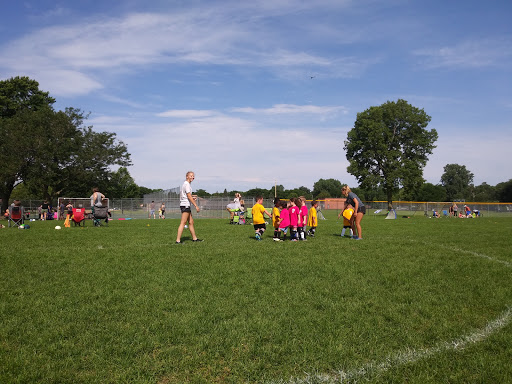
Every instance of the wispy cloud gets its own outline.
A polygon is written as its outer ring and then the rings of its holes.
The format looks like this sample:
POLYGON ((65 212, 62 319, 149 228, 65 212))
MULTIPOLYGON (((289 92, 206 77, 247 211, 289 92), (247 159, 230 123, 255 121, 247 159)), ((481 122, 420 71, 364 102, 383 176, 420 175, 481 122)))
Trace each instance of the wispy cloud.
MULTIPOLYGON (((205 6, 198 12, 194 8, 167 13, 132 13, 118 17, 103 17, 84 19, 81 23, 46 27, 21 37, 0 48, 0 66, 4 73, 25 73, 41 80, 41 85, 52 84, 51 91, 57 95, 71 95, 84 94, 100 89, 105 86, 95 78, 106 71, 119 73, 143 67, 185 63, 202 65, 207 64, 263 68, 285 78, 305 71, 320 72, 326 77, 357 77, 371 62, 353 57, 328 56, 309 51, 296 50, 290 36, 283 37, 281 31, 252 15, 247 7, 239 6, 248 13, 239 15, 234 11, 205 6), (67 87, 59 86, 59 82, 65 83, 67 87)), ((265 3, 267 12, 296 12, 301 9, 295 1, 265 3)), ((303 38, 307 38, 307 33, 303 31, 303 38)))
POLYGON ((347 111, 345 107, 341 106, 326 106, 304 105, 282 104, 277 104, 270 108, 255 108, 251 107, 233 108, 230 110, 234 112, 252 114, 277 115, 284 114, 296 114, 305 114, 322 115, 342 113, 346 113, 347 111))
POLYGON ((509 37, 500 39, 485 39, 465 41, 453 46, 447 46, 439 48, 426 48, 413 51, 413 54, 417 56, 421 59, 421 64, 428 68, 475 68, 503 66, 510 66, 512 55, 512 38, 509 37))
POLYGON ((218 114, 217 112, 209 110, 171 110, 163 112, 157 114, 158 117, 166 117, 184 119, 195 119, 200 118, 211 117, 218 114))

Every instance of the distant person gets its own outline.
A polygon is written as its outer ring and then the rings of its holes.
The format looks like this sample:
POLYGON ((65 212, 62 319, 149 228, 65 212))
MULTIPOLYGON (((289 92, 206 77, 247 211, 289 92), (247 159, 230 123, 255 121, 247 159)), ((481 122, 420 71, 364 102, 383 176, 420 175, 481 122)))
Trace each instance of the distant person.
POLYGON ((186 179, 180 189, 180 199, 181 221, 179 226, 175 245, 176 244, 182 244, 181 239, 182 233, 188 221, 188 226, 191 234, 193 242, 199 242, 204 241, 197 238, 195 231, 194 222, 192 215, 191 209, 191 205, 194 205, 197 213, 200 213, 200 209, 196 202, 196 198, 192 194, 191 183, 195 178, 194 172, 190 171, 186 173, 186 179))
POLYGON ((279 221, 278 238, 280 242, 281 240, 281 235, 283 235, 283 237, 282 241, 286 240, 286 235, 290 226, 289 202, 285 201, 281 201, 280 222, 279 221))
POLYGON ((280 218, 281 205, 281 201, 277 196, 274 200, 274 206, 272 212, 272 222, 274 229, 273 241, 280 241, 279 237, 278 237, 280 218))
POLYGON ((291 241, 298 241, 298 226, 300 211, 299 212, 299 207, 297 207, 297 203, 298 203, 296 198, 291 198, 290 201, 289 214, 290 212, 290 237, 291 241))
POLYGON ((308 226, 310 227, 306 234, 310 236, 310 237, 314 237, 318 223, 317 213, 318 201, 314 199, 311 203, 311 208, 309 209, 308 220, 308 226))
POLYGON ((256 240, 260 241, 266 229, 266 225, 264 217, 266 214, 270 219, 271 215, 263 206, 263 196, 256 196, 256 204, 252 208, 253 223, 254 227, 256 240))
MULTIPOLYGON (((341 237, 345 237, 345 234, 348 229, 349 232, 349 237, 352 238, 353 236, 352 224, 351 220, 353 215, 354 215, 354 207, 349 204, 344 205, 344 209, 341 213, 341 214, 343 218, 343 228, 341 233, 341 237)), ((338 218, 339 220, 339 215, 338 218)))
POLYGON ((161 219, 165 219, 165 203, 162 202, 162 203, 160 207, 159 216, 161 219))
POLYGON ((47 200, 45 200, 40 207, 41 209, 41 218, 39 219, 43 220, 43 221, 48 219, 48 217, 50 209, 50 205, 47 200))
POLYGON ((235 211, 240 210, 241 208, 241 194, 239 193, 235 193, 235 196, 233 202, 228 204, 225 209, 230 213, 230 224, 233 224, 234 217, 235 211))
POLYGON ((155 218, 156 220, 155 211, 155 203, 153 200, 149 205, 149 218, 151 219, 152 215, 154 220, 155 218))
POLYGON ((363 240, 362 233, 361 222, 366 212, 366 209, 360 198, 353 192, 351 191, 350 186, 346 185, 341 188, 342 194, 346 197, 345 206, 346 207, 350 205, 354 207, 354 214, 351 219, 352 229, 354 233, 353 239, 358 240, 363 240), (356 229, 357 231, 357 235, 355 235, 356 229))
POLYGON ((94 187, 93 189, 93 193, 90 197, 90 201, 91 207, 102 207, 103 205, 103 199, 105 199, 105 196, 101 193, 97 187, 94 187))
POLYGON ((307 241, 305 234, 306 228, 307 230, 308 213, 308 209, 306 205, 306 199, 304 196, 300 196, 297 200, 300 205, 299 206, 299 215, 298 230, 299 240, 303 241, 307 241))

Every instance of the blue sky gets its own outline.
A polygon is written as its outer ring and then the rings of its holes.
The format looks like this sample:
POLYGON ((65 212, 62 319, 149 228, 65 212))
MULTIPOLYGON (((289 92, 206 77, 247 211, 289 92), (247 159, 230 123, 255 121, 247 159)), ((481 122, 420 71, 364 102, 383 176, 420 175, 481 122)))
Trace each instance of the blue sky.
POLYGON ((484 182, 493 185, 512 178, 507 154, 512 148, 512 1, 471 1, 342 0, 182 1, 99 1, 95 0, 67 1, 25 0, 17 2, 3 0, 0 15, 0 79, 26 75, 40 82, 40 87, 57 99, 56 108, 75 107, 91 113, 88 122, 95 130, 115 132, 127 145, 134 164, 129 170, 137 184, 152 188, 170 188, 181 184, 188 169, 197 172, 194 187, 214 191, 271 187, 276 182, 288 189, 303 186, 310 188, 319 178, 333 178, 355 186, 355 179, 348 172, 343 143, 356 118, 357 113, 390 100, 404 99, 433 117, 429 127, 437 130, 440 138, 423 174, 428 182, 438 184, 445 164, 464 164, 473 174, 476 186, 484 182))

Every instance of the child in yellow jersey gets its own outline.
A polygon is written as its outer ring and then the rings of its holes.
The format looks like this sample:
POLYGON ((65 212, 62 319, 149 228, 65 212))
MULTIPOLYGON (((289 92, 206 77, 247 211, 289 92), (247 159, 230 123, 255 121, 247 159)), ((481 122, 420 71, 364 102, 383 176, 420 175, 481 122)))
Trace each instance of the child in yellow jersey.
POLYGON ((311 207, 309 211, 308 217, 308 221, 307 225, 311 228, 306 233, 310 236, 314 238, 317 225, 317 212, 318 202, 314 199, 311 203, 311 207))
POLYGON ((256 203, 252 209, 253 223, 255 231, 255 236, 258 241, 261 240, 262 236, 266 229, 265 219, 263 218, 265 213, 270 219, 271 215, 262 205, 263 201, 263 197, 259 195, 256 199, 256 203))
POLYGON ((275 241, 279 241, 278 235, 279 229, 279 225, 281 221, 280 216, 280 211, 281 203, 280 199, 276 197, 274 200, 274 207, 272 211, 272 222, 274 229, 274 233, 273 240, 275 241))

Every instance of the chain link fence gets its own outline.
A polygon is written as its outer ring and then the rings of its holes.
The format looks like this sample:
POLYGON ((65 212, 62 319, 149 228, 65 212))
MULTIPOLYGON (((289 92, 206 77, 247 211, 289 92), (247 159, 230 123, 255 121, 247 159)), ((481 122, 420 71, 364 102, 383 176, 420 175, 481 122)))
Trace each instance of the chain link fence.
MULTIPOLYGON (((157 219, 160 206, 165 203, 165 218, 181 218, 181 213, 179 207, 179 199, 176 195, 172 197, 155 198, 155 196, 147 196, 143 198, 109 199, 109 209, 112 215, 112 219, 128 218, 133 219, 149 219, 151 202, 155 202, 155 212, 157 219)), ((424 202, 394 201, 393 206, 398 217, 403 216, 431 216, 434 209, 442 216, 449 216, 449 209, 452 202, 424 202)), ((201 211, 193 214, 195 218, 222 218, 228 219, 230 215, 226 208, 234 200, 230 197, 213 197, 203 198, 199 197, 197 201, 201 211)), ((489 216, 512 217, 512 203, 457 202, 459 213, 463 211, 465 203, 473 211, 478 211, 481 216, 489 216)), ((386 216, 388 212, 388 205, 386 201, 374 201, 372 202, 364 202, 367 210, 367 215, 376 216, 386 216)), ((22 200, 22 205, 29 218, 39 219, 38 208, 43 204, 44 200, 22 200)), ((338 212, 342 209, 345 199, 327 199, 319 201, 319 211, 325 211, 334 210, 338 212)), ((245 209, 249 211, 256 202, 254 197, 244 198, 245 209)), ((263 206, 270 211, 274 205, 272 199, 264 199, 263 206)), ((54 206, 51 211, 58 212, 58 207, 54 206)), ((86 204, 84 208, 90 208, 86 204)))

